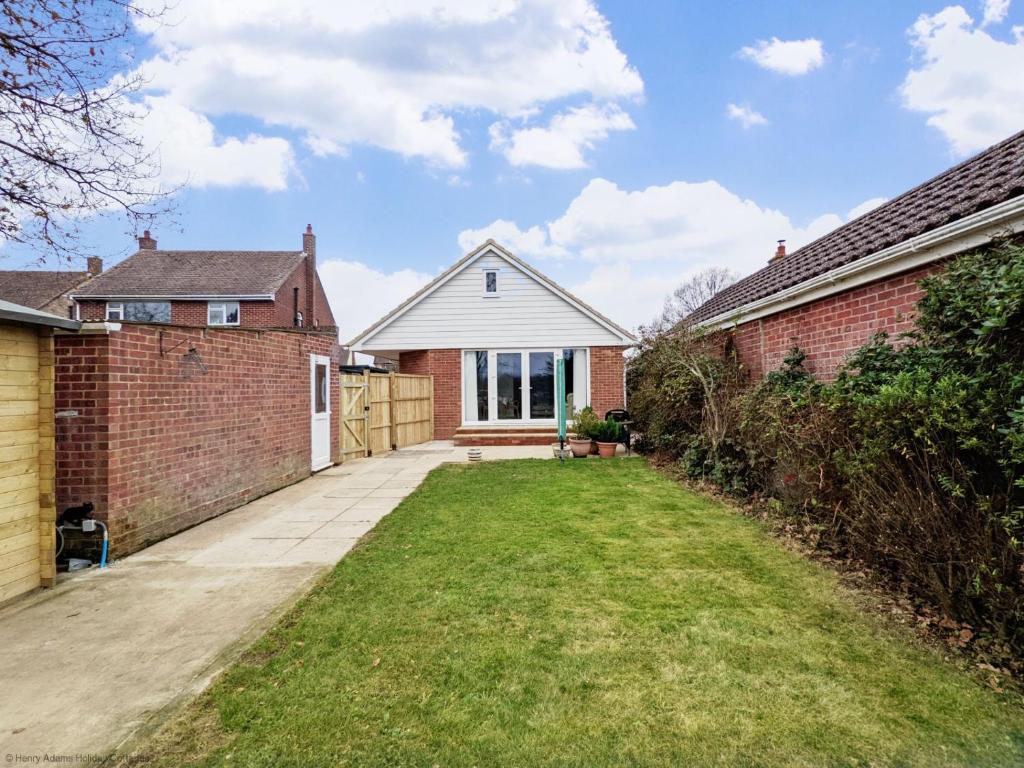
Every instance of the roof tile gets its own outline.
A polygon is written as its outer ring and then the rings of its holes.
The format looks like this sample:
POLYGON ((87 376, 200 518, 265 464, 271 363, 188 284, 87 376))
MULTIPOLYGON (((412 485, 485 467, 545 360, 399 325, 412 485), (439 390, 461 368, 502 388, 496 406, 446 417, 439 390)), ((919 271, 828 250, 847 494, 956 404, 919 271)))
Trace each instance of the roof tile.
POLYGON ((687 322, 700 322, 766 297, 874 253, 1013 198, 1024 193, 1024 130, 905 193, 724 289, 688 316, 687 322))
POLYGON ((304 258, 303 251, 189 251, 141 250, 132 256, 93 279, 73 295, 83 297, 187 296, 192 295, 238 296, 274 294, 304 258))

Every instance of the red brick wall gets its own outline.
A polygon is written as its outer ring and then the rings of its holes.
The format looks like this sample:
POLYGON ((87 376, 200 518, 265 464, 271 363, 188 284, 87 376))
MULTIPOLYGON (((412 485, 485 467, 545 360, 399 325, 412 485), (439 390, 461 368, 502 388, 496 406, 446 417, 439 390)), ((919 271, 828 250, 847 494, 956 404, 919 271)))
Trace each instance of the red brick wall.
MULTIPOLYGON (((434 376, 434 439, 452 439, 462 420, 461 351, 456 349, 435 349, 404 352, 400 355, 399 370, 404 373, 434 376)), ((624 366, 623 349, 619 347, 590 347, 591 402, 595 411, 602 417, 607 410, 624 407, 624 366)))
POLYGON ((111 552, 119 557, 310 475, 310 353, 332 356, 332 454, 338 451, 338 347, 332 335, 297 332, 191 328, 127 324, 119 332, 58 336, 56 346, 56 410, 69 411, 57 419, 57 483, 58 510, 90 500, 111 529, 111 552), (194 346, 207 372, 186 354, 194 346))
POLYGON ((55 393, 57 462, 56 467, 56 489, 58 514, 68 507, 93 502, 98 517, 105 519, 108 499, 107 491, 109 432, 109 344, 107 336, 84 333, 55 336, 55 393))
MULTIPOLYGON (((239 305, 240 317, 240 327, 255 328, 268 328, 291 327, 290 319, 286 325, 280 324, 278 310, 274 301, 240 301, 239 305)), ((171 325, 203 326, 207 324, 208 314, 206 301, 171 301, 171 325)), ((80 318, 84 321, 103 321, 106 316, 106 302, 96 301, 81 301, 79 305, 80 318)))
POLYGON ((807 354, 806 367, 820 378, 827 380, 833 378, 838 368, 848 355, 864 344, 875 332, 882 331, 895 335, 912 329, 915 306, 923 293, 917 283, 922 278, 939 270, 941 266, 930 265, 872 283, 739 326, 734 333, 733 340, 741 361, 756 378, 779 368, 786 353, 796 345, 807 354))
POLYGON ((608 410, 626 408, 624 393, 624 350, 620 347, 590 347, 591 405, 599 417, 603 418, 608 410))

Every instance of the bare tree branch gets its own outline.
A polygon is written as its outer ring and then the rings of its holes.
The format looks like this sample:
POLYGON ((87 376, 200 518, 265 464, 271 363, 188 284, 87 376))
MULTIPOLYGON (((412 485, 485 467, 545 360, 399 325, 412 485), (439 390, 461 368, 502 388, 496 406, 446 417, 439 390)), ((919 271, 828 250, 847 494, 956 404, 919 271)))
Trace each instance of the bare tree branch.
POLYGON ((132 47, 133 16, 152 15, 139 9, 129 0, 4 0, 0 5, 0 241, 27 246, 43 258, 55 256, 65 261, 81 255, 82 224, 91 216, 115 213, 126 218, 129 229, 136 232, 167 207, 168 191, 160 189, 158 159, 145 148, 139 128, 145 110, 131 98, 144 83, 137 73, 123 74, 134 55, 132 47))
POLYGON ((674 328, 685 318, 719 292, 737 280, 737 275, 729 269, 713 266, 698 273, 678 286, 672 293, 667 296, 661 313, 650 325, 642 329, 644 333, 654 335, 674 328))

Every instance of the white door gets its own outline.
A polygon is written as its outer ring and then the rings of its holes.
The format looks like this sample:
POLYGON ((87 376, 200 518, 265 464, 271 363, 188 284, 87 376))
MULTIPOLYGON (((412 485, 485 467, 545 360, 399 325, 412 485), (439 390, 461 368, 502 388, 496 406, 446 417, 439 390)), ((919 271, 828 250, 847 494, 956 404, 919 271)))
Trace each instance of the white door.
POLYGON ((313 472, 331 465, 330 422, 331 417, 330 398, 330 358, 325 356, 310 355, 311 379, 311 467, 313 472))

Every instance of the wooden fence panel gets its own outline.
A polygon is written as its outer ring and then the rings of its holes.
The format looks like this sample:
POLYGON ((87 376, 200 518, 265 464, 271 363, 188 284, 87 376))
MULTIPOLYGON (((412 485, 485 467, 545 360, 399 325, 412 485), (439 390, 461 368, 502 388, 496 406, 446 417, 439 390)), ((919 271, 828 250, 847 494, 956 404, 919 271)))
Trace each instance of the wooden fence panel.
POLYGON ((368 374, 368 393, 370 409, 369 416, 369 450, 371 455, 380 455, 392 451, 391 383, 389 374, 368 374))
POLYGON ((433 377, 401 374, 392 374, 392 421, 394 426, 393 441, 396 449, 429 441, 433 436, 433 377))
POLYGON ((363 374, 342 374, 341 379, 341 452, 342 462, 370 455, 381 455, 393 450, 429 441, 433 438, 433 379, 429 376, 402 374, 375 374, 367 372, 363 374))

